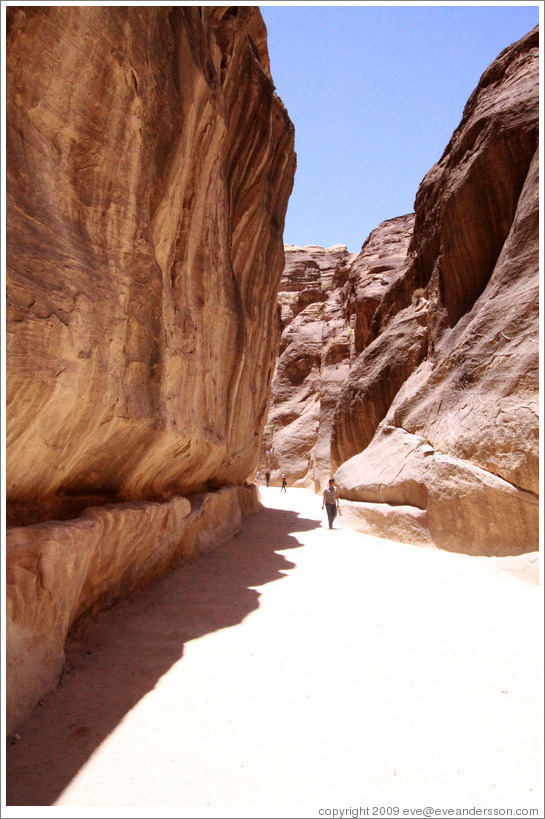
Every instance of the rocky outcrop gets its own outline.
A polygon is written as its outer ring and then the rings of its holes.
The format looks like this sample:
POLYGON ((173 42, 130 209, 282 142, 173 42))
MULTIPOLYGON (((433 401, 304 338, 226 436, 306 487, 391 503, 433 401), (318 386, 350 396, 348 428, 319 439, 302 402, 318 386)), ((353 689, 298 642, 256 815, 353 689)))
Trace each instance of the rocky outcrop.
MULTIPOLYGON (((382 224, 367 240, 358 256, 346 260, 347 270, 327 300, 336 300, 344 317, 335 330, 340 338, 351 329, 351 355, 342 359, 345 377, 332 389, 329 439, 321 442, 323 453, 330 447, 331 464, 352 525, 364 531, 410 542, 432 543, 443 548, 485 555, 512 555, 538 549, 538 314, 539 298, 538 171, 538 29, 503 51, 484 73, 443 156, 424 178, 415 199, 415 214, 382 224)), ((291 371, 297 371, 297 327, 293 321, 282 333, 292 348, 281 345, 266 436, 273 440, 275 456, 290 470, 292 464, 283 454, 291 441, 284 431, 299 426, 309 435, 309 428, 295 412, 302 406, 277 385, 285 383, 283 358, 289 348, 291 371), (278 427, 287 415, 291 426, 278 427)), ((305 350, 320 346, 321 326, 316 318, 316 328, 305 336, 305 350)), ((316 365, 311 394, 320 395, 320 376, 316 365)), ((315 288, 297 297, 301 303, 315 295, 315 288)), ((303 465, 306 453, 300 451, 298 463, 303 465)), ((290 273, 288 261, 282 288, 290 273)))
POLYGON ((417 294, 405 300, 410 260, 408 252, 414 225, 414 213, 384 223, 371 233, 354 262, 350 270, 347 308, 354 331, 354 361, 337 397, 331 437, 331 465, 333 469, 368 445, 401 386, 427 353, 427 318, 426 301, 417 294), (398 310, 390 320, 384 304, 396 305, 398 310))
MULTIPOLYGON (((271 81, 264 23, 257 7, 52 7, 7 8, 7 199, 7 513, 9 720, 13 726, 54 681, 61 667, 63 638, 74 619, 133 590, 193 548, 199 529, 186 497, 222 497, 221 487, 242 485, 256 464, 277 343, 276 295, 284 262, 282 231, 295 169, 294 129, 271 81)), ((207 540, 213 544, 228 523, 256 505, 238 502, 237 511, 212 516, 207 540)))
POLYGON ((63 669, 65 640, 72 624, 135 592, 163 574, 168 568, 198 552, 206 552, 226 541, 239 531, 244 517, 256 511, 259 505, 256 487, 228 487, 188 499, 179 497, 163 503, 141 502, 113 504, 88 509, 76 520, 47 522, 7 529, 8 568, 6 582, 7 614, 6 640, 7 677, 6 706, 7 730, 12 732, 23 722, 39 699, 55 685, 63 669))

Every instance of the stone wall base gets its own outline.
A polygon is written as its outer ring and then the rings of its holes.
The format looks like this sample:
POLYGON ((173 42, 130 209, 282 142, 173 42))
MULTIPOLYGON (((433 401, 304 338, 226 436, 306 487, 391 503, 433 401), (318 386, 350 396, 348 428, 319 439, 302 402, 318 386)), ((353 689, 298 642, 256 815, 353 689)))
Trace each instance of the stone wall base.
POLYGON ((69 630, 76 621, 114 604, 157 579, 169 568, 195 553, 208 551, 228 540, 241 528, 243 518, 256 512, 261 507, 256 486, 227 486, 218 491, 187 498, 177 497, 163 503, 143 501, 89 508, 76 519, 65 521, 50 521, 33 525, 8 529, 6 537, 7 578, 6 583, 6 725, 8 733, 12 733, 24 723, 39 700, 56 686, 63 669, 65 641, 69 630))

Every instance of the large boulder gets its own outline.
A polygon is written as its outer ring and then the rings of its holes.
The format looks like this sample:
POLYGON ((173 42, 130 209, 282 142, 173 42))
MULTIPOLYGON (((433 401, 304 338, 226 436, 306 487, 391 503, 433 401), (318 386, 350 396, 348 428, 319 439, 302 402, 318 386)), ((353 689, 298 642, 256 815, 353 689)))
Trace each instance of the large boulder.
POLYGON ((462 119, 442 157, 423 180, 415 201, 416 219, 404 288, 397 289, 396 299, 386 298, 380 310, 382 329, 351 372, 336 410, 334 437, 337 443, 337 478, 341 493, 352 501, 385 503, 425 509, 433 542, 445 548, 484 554, 514 554, 538 548, 538 310, 539 306, 538 153, 538 28, 501 53, 487 70, 467 103, 462 119), (399 326, 407 318, 412 328, 405 342, 399 343, 399 326), (396 384, 390 384, 390 368, 396 368, 396 384))

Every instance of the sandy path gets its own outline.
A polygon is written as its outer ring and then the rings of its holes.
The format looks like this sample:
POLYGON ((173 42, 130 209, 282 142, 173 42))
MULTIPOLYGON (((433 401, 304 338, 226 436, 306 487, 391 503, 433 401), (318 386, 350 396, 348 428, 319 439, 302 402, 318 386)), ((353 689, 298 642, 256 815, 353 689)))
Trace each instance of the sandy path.
POLYGON ((68 667, 62 683, 35 711, 17 743, 7 749, 7 805, 110 806, 98 815, 113 816, 112 806, 181 806, 176 815, 196 815, 188 806, 212 807, 206 815, 217 816, 222 806, 274 806, 280 815, 318 816, 319 808, 359 806, 536 808, 542 805, 542 604, 539 586, 526 581, 536 566, 536 555, 498 561, 391 543, 340 528, 332 531, 325 529, 319 499, 306 490, 261 490, 267 508, 245 522, 243 532, 219 549, 188 561, 151 588, 99 616, 68 649, 68 667))

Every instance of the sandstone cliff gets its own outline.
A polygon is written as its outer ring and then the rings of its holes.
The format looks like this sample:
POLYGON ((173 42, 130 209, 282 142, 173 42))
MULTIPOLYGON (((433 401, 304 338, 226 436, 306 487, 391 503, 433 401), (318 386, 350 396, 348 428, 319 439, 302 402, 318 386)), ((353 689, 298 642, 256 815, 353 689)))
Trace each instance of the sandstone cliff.
MULTIPOLYGON (((404 216, 405 241, 394 254, 394 267, 388 258, 391 248, 382 225, 366 242, 359 257, 350 261, 345 283, 329 298, 343 301, 347 315, 340 336, 353 324, 356 360, 342 359, 349 372, 336 396, 331 438, 331 466, 344 499, 345 519, 364 531, 479 554, 513 554, 538 549, 538 308, 539 304, 538 167, 538 28, 501 53, 485 72, 467 104, 461 122, 439 161, 424 178, 415 200, 414 228, 404 216), (361 263, 366 252, 373 259, 378 282, 384 258, 387 271, 382 292, 369 302, 362 294, 371 286, 372 269, 361 263)), ((275 429, 276 459, 286 462, 279 445, 283 434, 275 429)), ((282 411, 274 399, 270 423, 281 416, 282 411)), ((281 348, 273 390, 283 369, 281 348)), ((313 386, 315 396, 320 390, 319 379, 313 386)))
MULTIPOLYGON (((332 463, 331 448, 334 415, 339 395, 350 373, 358 364, 371 336, 372 319, 386 292, 397 282, 407 266, 407 252, 415 216, 407 215, 384 223, 371 234, 359 254, 350 254, 343 244, 325 249, 318 246, 286 246, 286 265, 280 286, 279 299, 281 336, 276 367, 271 388, 271 407, 263 436, 261 463, 270 467, 272 483, 279 483, 282 471, 289 475, 290 484, 320 490, 331 474, 332 463)), ((387 389, 384 374, 379 369, 375 374, 380 388, 387 389)), ((381 359, 381 365, 393 370, 395 362, 387 356, 381 359)))
POLYGON ((276 295, 284 261, 282 231, 295 169, 294 129, 271 81, 264 23, 257 7, 74 7, 11 7, 7 9, 7 497, 8 627, 9 723, 16 723, 59 674, 64 636, 74 618, 136 588, 175 558, 218 539, 256 504, 233 489, 229 512, 208 513, 208 529, 219 526, 216 536, 189 533, 187 522, 215 505, 198 501, 198 493, 243 483, 255 466, 277 346, 276 295))
POLYGON ((162 498, 244 480, 253 467, 274 364, 275 334, 270 332, 283 262, 282 227, 294 172, 293 129, 270 78, 264 25, 257 8, 197 7, 8 8, 7 75, 7 192, 8 256, 7 333, 8 351, 7 503, 9 523, 25 523, 73 514, 93 502, 162 498))

